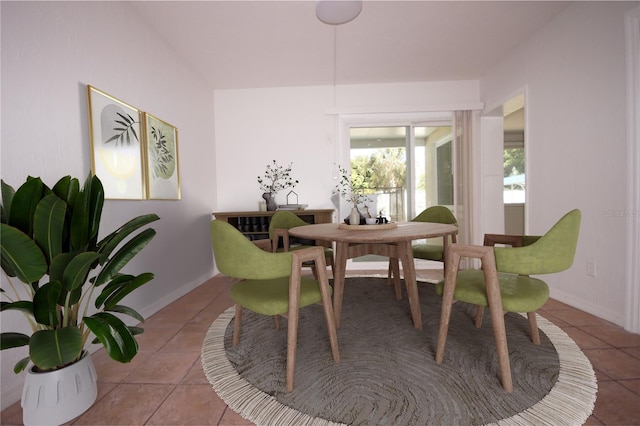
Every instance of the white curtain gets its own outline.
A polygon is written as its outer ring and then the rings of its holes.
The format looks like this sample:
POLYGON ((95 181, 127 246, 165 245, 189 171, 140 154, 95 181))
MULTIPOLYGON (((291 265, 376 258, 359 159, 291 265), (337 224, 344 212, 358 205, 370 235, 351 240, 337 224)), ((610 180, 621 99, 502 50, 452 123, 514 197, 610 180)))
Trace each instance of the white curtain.
POLYGON ((466 110, 464 111, 454 111, 453 116, 454 154, 455 158, 454 189, 455 214, 458 221, 459 232, 458 235, 458 242, 464 244, 471 244, 473 224, 472 223, 472 199, 471 195, 472 183, 471 179, 472 173, 471 148, 472 134, 472 111, 466 110))

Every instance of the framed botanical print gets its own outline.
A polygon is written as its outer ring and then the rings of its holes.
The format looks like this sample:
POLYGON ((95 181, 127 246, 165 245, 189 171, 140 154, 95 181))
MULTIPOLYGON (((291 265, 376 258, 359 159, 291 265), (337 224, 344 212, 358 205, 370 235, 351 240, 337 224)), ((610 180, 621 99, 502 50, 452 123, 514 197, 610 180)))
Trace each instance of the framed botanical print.
POLYGON ((176 127, 150 114, 144 113, 146 148, 146 155, 147 195, 149 199, 168 200, 181 200, 178 153, 178 131, 176 127))
POLYGON ((133 199, 138 200, 146 198, 146 190, 143 163, 143 144, 141 128, 142 116, 141 111, 92 86, 88 86, 88 95, 92 172, 99 177, 104 187, 105 198, 112 199, 133 199))

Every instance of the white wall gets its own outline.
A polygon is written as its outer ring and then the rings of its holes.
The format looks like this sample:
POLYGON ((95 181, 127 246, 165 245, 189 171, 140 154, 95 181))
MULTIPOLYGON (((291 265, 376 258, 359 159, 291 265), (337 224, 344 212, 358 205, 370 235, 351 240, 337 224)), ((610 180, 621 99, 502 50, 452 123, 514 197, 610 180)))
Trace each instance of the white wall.
MULTIPOLYGON (((212 166, 215 162, 212 125, 213 109, 213 94, 202 90, 204 82, 182 65, 180 59, 143 25, 131 7, 126 2, 1 2, 2 34, 2 85, 1 178, 17 188, 28 175, 39 176, 50 186, 67 173, 82 180, 90 173, 90 148, 87 112, 86 85, 91 84, 140 109, 179 127, 179 158, 181 167, 182 201, 105 201, 102 228, 104 234, 137 215, 154 212, 162 218, 152 226, 157 230, 157 237, 125 269, 131 273, 154 272, 156 278, 124 301, 147 316, 212 276, 213 266, 208 228, 216 196, 216 178, 212 166)), ((1 352, 2 409, 19 398, 24 377, 14 375, 12 369, 15 361, 27 353, 21 348, 1 352)), ((2 331, 13 331, 24 322, 21 317, 10 317, 2 314, 2 331)), ((7 287, 3 276, 2 288, 7 287)))
POLYGON ((583 217, 576 258, 573 267, 568 271, 548 277, 552 297, 621 325, 624 319, 626 237, 626 217, 617 217, 609 212, 624 212, 627 205, 626 110, 624 16, 637 2, 575 2, 481 80, 481 93, 488 112, 526 85, 527 137, 527 232, 535 234, 544 232, 564 213, 574 208, 581 208, 583 217), (586 263, 590 258, 596 262, 597 277, 586 276, 586 263))
MULTIPOLYGON (((292 176, 301 182, 294 190, 299 196, 299 202, 308 204, 310 208, 334 208, 329 198, 336 184, 337 171, 336 163, 344 162, 344 151, 348 152, 348 141, 339 141, 336 111, 342 114, 374 110, 384 112, 405 110, 414 111, 419 109, 430 110, 441 106, 479 103, 478 81, 445 82, 339 86, 334 90, 334 86, 298 87, 215 91, 215 132, 217 145, 218 209, 222 211, 255 210, 261 197, 256 177, 263 174, 267 163, 274 159, 281 165, 293 164, 292 176)), ((277 195, 278 203, 285 204, 288 189, 277 195)))

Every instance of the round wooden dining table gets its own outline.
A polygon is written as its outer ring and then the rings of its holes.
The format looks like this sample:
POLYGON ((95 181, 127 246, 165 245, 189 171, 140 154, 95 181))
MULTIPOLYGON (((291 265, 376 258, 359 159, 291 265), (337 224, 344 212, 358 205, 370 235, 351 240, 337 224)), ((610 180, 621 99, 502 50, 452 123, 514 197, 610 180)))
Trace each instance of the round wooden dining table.
POLYGON ((443 237, 445 254, 447 250, 448 236, 458 232, 458 228, 453 225, 422 222, 399 222, 396 226, 372 225, 347 226, 334 223, 312 224, 289 229, 289 235, 311 240, 332 242, 336 243, 334 267, 334 285, 333 302, 336 324, 339 328, 341 315, 347 259, 363 256, 369 254, 385 256, 391 259, 398 259, 402 264, 414 328, 422 329, 422 321, 417 286, 415 268, 411 241, 419 239, 443 237))

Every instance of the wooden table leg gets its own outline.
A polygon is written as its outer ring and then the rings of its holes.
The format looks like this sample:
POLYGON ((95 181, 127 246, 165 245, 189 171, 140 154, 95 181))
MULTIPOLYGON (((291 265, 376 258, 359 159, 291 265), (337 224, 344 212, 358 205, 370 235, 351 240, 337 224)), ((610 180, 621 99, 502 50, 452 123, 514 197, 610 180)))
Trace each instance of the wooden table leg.
POLYGON ((346 266, 348 253, 349 243, 345 242, 336 242, 336 249, 335 266, 334 275, 333 298, 334 317, 335 315, 336 328, 340 328, 342 303, 344 290, 344 286, 346 271, 346 266))
POLYGON ((398 257, 401 259, 403 267, 405 284, 406 284, 413 322, 416 329, 422 329, 422 322, 418 291, 417 286, 416 275, 413 255, 411 241, 406 241, 398 243, 398 257))
POLYGON ((402 292, 400 280, 400 274, 399 263, 397 258, 389 258, 389 276, 388 280, 392 280, 392 283, 394 287, 396 297, 397 301, 402 299, 402 292))

